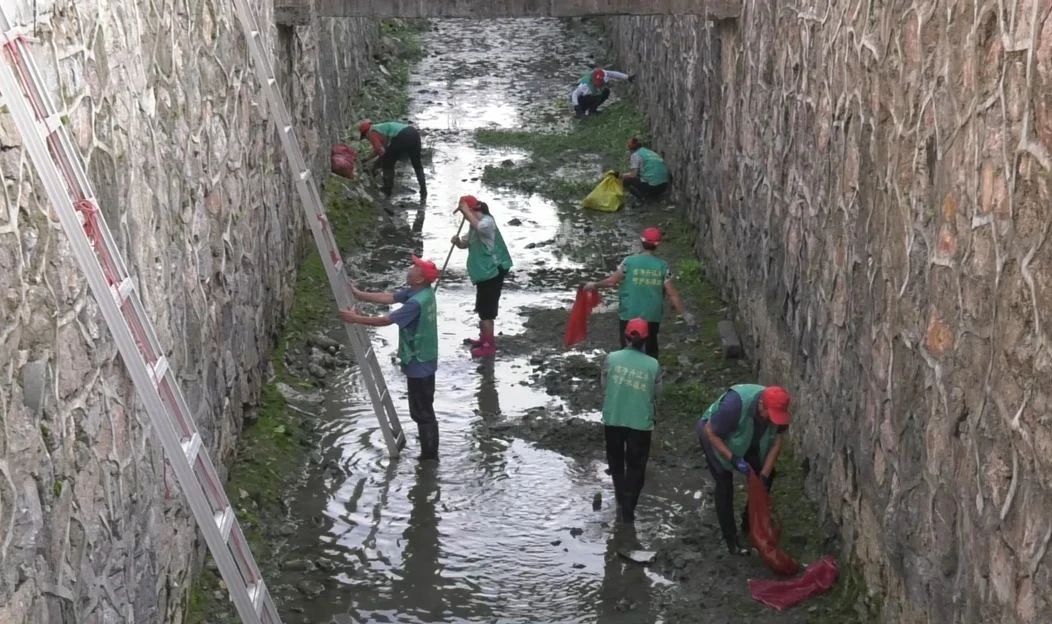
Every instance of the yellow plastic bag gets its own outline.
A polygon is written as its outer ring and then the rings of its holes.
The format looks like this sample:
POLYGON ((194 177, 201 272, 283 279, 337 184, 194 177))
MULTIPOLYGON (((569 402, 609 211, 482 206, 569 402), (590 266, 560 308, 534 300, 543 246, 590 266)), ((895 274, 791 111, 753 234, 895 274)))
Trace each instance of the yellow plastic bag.
POLYGON ((615 212, 622 208, 624 201, 624 191, 623 184, 617 173, 613 171, 607 171, 600 182, 582 202, 584 208, 607 212, 615 212))

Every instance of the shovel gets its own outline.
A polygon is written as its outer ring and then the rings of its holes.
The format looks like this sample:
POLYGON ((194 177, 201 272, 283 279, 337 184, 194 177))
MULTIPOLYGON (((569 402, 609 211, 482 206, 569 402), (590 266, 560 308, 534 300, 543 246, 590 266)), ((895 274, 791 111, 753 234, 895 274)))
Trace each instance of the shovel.
MULTIPOLYGON (((438 278, 436 280, 434 286, 434 290, 437 291, 439 284, 451 258, 455 245, 452 243, 438 278)), ((461 221, 456 234, 458 238, 466 221, 466 216, 461 221)))

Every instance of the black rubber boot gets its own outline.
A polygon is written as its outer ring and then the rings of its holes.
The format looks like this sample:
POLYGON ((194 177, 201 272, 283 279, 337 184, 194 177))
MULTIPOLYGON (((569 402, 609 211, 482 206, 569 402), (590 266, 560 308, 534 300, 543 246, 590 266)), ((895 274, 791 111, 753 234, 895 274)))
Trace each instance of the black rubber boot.
POLYGON ((427 424, 418 424, 418 429, 420 446, 421 452, 417 459, 421 461, 434 460, 438 460, 439 429, 437 423, 429 423, 427 424))

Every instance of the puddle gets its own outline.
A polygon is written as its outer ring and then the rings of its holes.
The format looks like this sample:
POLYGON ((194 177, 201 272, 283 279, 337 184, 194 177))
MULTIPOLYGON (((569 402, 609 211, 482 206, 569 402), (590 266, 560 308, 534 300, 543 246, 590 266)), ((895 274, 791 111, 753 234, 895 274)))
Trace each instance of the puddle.
MULTIPOLYGON (((516 262, 502 299, 497 327, 507 345, 490 364, 472 361, 462 339, 477 335, 473 290, 463 270, 467 251, 455 251, 438 293, 441 356, 435 406, 441 428, 440 465, 418 468, 415 427, 406 414, 404 379, 391 360, 398 335, 393 327, 377 331, 373 340, 410 439, 405 458, 391 464, 355 368, 332 377, 321 396, 290 396, 290 406, 319 419, 320 440, 305 487, 290 500, 298 529, 290 535, 284 568, 267 574, 287 622, 656 622, 660 600, 672 583, 644 566, 625 561, 617 551, 649 549, 651 541, 672 534, 667 520, 698 508, 699 471, 654 461, 640 505, 635 534, 614 529, 609 480, 604 473, 593 372, 598 375, 598 351, 577 353, 580 362, 571 382, 546 383, 544 364, 559 357, 559 342, 575 285, 613 267, 630 237, 592 236, 592 227, 609 231, 616 217, 567 210, 540 196, 481 186, 483 168, 526 159, 524 152, 479 147, 472 130, 484 127, 514 128, 562 97, 577 75, 587 70, 597 42, 555 20, 441 20, 423 38, 428 55, 413 69, 410 117, 422 128, 431 157, 427 169, 430 196, 426 208, 417 203, 415 181, 407 165, 399 166, 389 221, 372 247, 350 258, 362 287, 385 288, 401 284, 410 252, 420 252, 442 265, 460 218, 451 214, 460 195, 475 194, 489 203, 516 262), (530 420, 537 414, 565 416, 566 427, 553 427, 551 418, 530 420), (600 510, 593 510, 593 496, 604 493, 600 510)), ((558 174, 570 175, 596 165, 568 163, 558 174)))

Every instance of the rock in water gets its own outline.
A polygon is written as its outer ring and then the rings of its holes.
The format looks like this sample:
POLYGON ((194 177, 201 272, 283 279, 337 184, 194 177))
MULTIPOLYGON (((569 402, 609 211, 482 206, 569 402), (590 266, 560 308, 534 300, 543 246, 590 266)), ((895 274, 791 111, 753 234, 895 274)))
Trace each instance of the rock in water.
POLYGON ((594 511, 600 511, 602 504, 602 496, 601 492, 596 492, 593 498, 592 505, 594 511))

